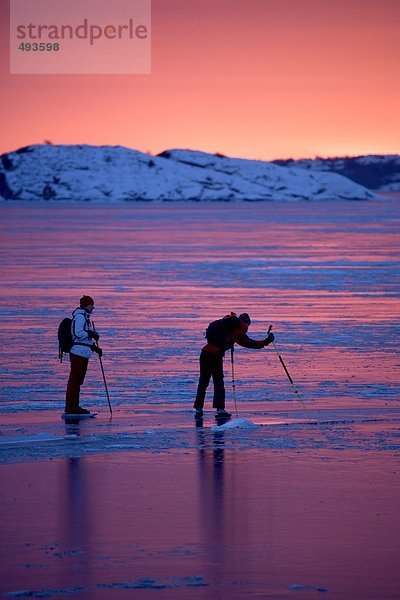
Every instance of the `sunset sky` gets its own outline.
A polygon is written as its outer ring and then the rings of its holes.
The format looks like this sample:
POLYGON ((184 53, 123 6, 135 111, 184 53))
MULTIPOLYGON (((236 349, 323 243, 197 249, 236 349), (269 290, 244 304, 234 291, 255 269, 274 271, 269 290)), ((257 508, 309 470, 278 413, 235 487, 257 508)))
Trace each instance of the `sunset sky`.
MULTIPOLYGON (((9 13, 7 0, 1 0, 1 112, 3 119, 0 152, 8 152, 23 146, 50 140, 55 144, 121 145, 153 153, 179 147, 268 160, 275 158, 400 153, 400 2, 396 0, 152 0, 152 73, 148 75, 9 75, 9 13)), ((105 3, 112 17, 113 5, 111 0, 105 3)))

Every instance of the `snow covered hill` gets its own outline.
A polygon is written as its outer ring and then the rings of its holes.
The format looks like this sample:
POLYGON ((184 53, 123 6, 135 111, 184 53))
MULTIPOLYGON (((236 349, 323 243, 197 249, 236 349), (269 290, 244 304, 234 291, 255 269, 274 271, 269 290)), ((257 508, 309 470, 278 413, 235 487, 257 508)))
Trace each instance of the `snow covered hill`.
POLYGON ((298 167, 314 171, 327 171, 340 174, 372 190, 391 192, 396 192, 400 191, 400 155, 365 155, 367 156, 349 157, 341 157, 322 159, 323 158, 294 160, 292 159, 286 159, 273 161, 276 165, 290 167, 298 167))
POLYGON ((77 145, 73 146, 34 145, 0 156, 0 198, 7 200, 21 199, 115 201, 128 200, 233 200, 317 200, 353 199, 362 200, 372 198, 373 194, 363 187, 340 175, 277 165, 268 162, 229 158, 222 156, 187 150, 172 150, 153 156, 123 147, 77 145))

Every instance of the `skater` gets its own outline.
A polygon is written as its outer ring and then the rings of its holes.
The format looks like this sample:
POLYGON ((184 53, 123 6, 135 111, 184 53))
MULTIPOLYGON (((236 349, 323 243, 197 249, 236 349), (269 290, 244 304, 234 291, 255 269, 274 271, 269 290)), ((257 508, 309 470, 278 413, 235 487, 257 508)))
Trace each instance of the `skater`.
POLYGON ((79 406, 80 388, 84 381, 87 370, 89 359, 94 351, 102 357, 102 350, 93 341, 97 342, 100 336, 94 329, 90 321, 90 316, 94 309, 94 301, 92 297, 84 295, 80 300, 80 306, 73 311, 71 329, 73 345, 70 351, 70 364, 71 368, 66 393, 66 397, 65 414, 90 414, 89 410, 83 408, 79 406))
POLYGON ((225 394, 223 368, 223 359, 225 351, 233 347, 235 343, 247 348, 261 349, 274 341, 274 336, 271 332, 264 340, 253 340, 246 334, 251 323, 251 319, 247 313, 242 313, 238 318, 234 312, 225 317, 209 324, 206 333, 207 343, 203 348, 200 355, 200 374, 196 397, 194 404, 195 417, 203 417, 203 409, 206 391, 212 375, 214 387, 213 406, 217 411, 216 418, 228 418, 232 415, 225 410, 225 394))

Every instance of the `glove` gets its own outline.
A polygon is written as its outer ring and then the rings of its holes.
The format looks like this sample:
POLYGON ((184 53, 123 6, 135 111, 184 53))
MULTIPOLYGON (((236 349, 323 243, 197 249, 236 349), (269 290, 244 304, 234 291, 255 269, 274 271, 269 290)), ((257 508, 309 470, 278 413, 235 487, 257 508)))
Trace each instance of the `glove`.
POLYGON ((94 340, 97 341, 99 340, 100 336, 97 332, 89 330, 88 333, 89 337, 94 340))
POLYGON ((103 353, 102 349, 98 346, 93 345, 95 346, 93 346, 93 351, 98 354, 101 359, 103 353))
POLYGON ((267 336, 265 340, 264 341, 264 347, 270 344, 274 341, 275 337, 273 333, 271 331, 267 336))

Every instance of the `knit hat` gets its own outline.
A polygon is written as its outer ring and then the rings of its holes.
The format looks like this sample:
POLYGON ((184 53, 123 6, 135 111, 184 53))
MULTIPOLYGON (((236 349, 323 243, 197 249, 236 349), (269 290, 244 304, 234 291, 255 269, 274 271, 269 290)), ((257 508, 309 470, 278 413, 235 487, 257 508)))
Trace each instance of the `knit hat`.
POLYGON ((241 315, 240 313, 239 320, 240 320, 249 325, 251 324, 251 321, 250 316, 246 313, 242 313, 241 315))
POLYGON ((80 298, 80 308, 84 308, 88 306, 89 305, 94 305, 94 301, 92 297, 85 295, 80 298))

